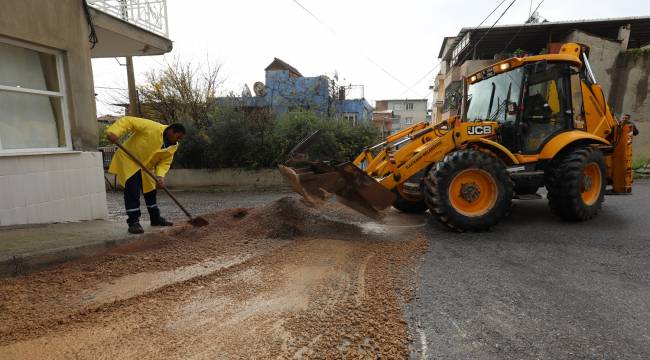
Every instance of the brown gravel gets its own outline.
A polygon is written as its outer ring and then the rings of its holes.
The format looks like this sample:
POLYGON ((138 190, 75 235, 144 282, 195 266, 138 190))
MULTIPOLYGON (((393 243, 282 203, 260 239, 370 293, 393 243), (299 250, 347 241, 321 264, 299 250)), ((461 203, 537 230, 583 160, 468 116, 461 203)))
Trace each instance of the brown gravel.
POLYGON ((281 358, 407 358, 408 332, 400 306, 412 296, 412 278, 427 242, 419 234, 424 217, 391 213, 383 224, 374 223, 339 205, 331 204, 322 209, 312 209, 293 197, 286 197, 267 205, 251 209, 231 209, 208 216, 209 226, 201 228, 178 226, 165 232, 144 236, 145 240, 119 248, 107 255, 67 264, 57 268, 13 279, 0 280, 0 359, 65 358, 281 358))

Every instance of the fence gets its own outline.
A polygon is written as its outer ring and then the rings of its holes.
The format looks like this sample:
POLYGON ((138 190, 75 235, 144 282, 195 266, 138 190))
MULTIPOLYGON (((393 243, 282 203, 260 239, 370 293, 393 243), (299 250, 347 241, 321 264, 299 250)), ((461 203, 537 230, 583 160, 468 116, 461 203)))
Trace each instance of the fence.
POLYGON ((101 11, 121 19, 149 31, 168 38, 168 23, 167 4, 166 0, 88 0, 89 5, 101 11))

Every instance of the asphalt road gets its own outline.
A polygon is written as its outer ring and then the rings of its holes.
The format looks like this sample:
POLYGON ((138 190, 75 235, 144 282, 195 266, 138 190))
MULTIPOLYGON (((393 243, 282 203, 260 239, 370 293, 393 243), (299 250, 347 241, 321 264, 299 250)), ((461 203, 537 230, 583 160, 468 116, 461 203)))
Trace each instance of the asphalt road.
POLYGON ((581 223, 562 222, 552 215, 545 200, 516 202, 511 216, 489 232, 457 234, 448 231, 432 220, 427 232, 429 247, 421 267, 415 301, 411 304, 409 318, 414 336, 412 357, 432 359, 650 359, 650 182, 636 182, 632 196, 607 196, 601 213, 593 220, 581 223))

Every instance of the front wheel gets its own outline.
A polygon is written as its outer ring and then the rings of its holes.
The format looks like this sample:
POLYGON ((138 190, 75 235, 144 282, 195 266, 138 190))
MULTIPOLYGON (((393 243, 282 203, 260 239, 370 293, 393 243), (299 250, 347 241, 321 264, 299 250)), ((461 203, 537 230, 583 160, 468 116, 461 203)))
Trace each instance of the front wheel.
POLYGON ((484 231, 498 223, 509 211, 513 195, 513 184, 502 161, 481 151, 475 150, 460 150, 449 155, 441 162, 437 163, 435 168, 431 170, 425 180, 425 200, 432 214, 437 217, 440 222, 453 229, 460 231, 468 230, 475 231, 484 231))
POLYGON ((426 212, 428 208, 423 198, 417 199, 412 199, 402 196, 398 190, 393 191, 396 195, 396 199, 392 206, 398 210, 402 212, 407 213, 417 214, 426 212))
POLYGON ((561 218, 566 220, 583 221, 593 218, 601 208, 604 198, 606 183, 606 167, 603 153, 590 147, 581 147, 573 150, 554 161, 547 173, 547 184, 549 205, 553 212, 561 218))

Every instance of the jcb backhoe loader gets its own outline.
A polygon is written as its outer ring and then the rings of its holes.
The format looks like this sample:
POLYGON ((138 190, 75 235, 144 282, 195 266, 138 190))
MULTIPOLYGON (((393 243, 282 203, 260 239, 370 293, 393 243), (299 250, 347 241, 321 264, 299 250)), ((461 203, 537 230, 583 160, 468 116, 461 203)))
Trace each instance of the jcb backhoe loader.
POLYGON ((435 125, 419 123, 388 137, 381 143, 366 149, 352 162, 337 164, 325 161, 309 161, 299 155, 313 139, 307 139, 294 148, 288 162, 279 168, 292 187, 309 202, 320 203, 335 195, 337 200, 370 217, 380 217, 383 209, 392 206, 404 212, 424 212, 428 210, 444 224, 455 230, 486 230, 508 214, 513 198, 527 199, 542 198, 536 193, 540 187, 545 186, 550 207, 560 218, 570 220, 586 220, 595 216, 601 207, 606 189, 613 193, 630 193, 632 184, 632 125, 618 121, 608 106, 601 88, 597 83, 588 61, 588 47, 574 43, 565 43, 559 53, 507 59, 486 68, 465 79, 461 115, 435 125))

